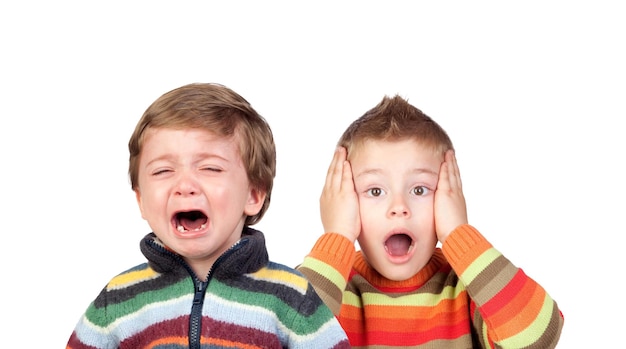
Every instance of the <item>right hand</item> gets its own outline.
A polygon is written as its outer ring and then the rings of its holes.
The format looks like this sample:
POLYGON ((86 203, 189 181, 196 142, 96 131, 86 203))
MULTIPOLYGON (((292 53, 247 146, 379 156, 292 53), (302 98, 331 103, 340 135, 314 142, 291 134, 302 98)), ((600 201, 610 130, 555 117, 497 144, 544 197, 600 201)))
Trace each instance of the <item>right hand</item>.
POLYGON ((360 233, 361 226, 358 197, 354 185, 351 167, 347 159, 347 150, 343 147, 338 147, 335 152, 327 173, 326 181, 320 199, 320 212, 323 226, 325 232, 331 232, 341 234, 353 242, 356 241, 360 233))

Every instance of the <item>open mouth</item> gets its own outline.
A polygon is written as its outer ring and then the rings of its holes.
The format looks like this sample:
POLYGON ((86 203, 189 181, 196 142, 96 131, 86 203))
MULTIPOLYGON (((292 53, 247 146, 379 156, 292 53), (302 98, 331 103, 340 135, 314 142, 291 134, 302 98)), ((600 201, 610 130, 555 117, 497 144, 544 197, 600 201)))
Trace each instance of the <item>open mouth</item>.
POLYGON ((392 256, 403 256, 408 254, 413 246, 413 239, 408 235, 403 233, 391 235, 385 242, 385 248, 388 254, 392 256))
POLYGON ((182 233, 187 232, 199 231, 206 228, 206 225, 208 218, 203 212, 194 210, 194 211, 183 212, 179 212, 175 214, 174 221, 177 230, 182 233))

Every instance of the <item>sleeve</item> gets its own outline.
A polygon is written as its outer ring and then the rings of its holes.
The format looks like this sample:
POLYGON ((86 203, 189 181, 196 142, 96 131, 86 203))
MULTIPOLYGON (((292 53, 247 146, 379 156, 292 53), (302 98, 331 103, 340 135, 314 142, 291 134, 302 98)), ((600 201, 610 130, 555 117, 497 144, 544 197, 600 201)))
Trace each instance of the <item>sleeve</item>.
POLYGON ((66 346, 66 349, 93 349, 116 348, 119 344, 105 327, 98 326, 89 320, 88 314, 92 314, 96 311, 93 302, 89 307, 86 313, 82 316, 71 335, 66 346))
POLYGON ((302 264, 295 268, 304 274, 311 283, 320 297, 331 310, 336 317, 338 315, 341 307, 342 298, 352 266, 355 260, 356 253, 354 244, 346 238, 339 234, 333 233, 325 233, 319 238, 309 254, 305 258, 302 264))
POLYGON ((346 334, 337 319, 323 302, 314 290, 310 283, 307 283, 307 290, 302 300, 297 308, 293 310, 294 315, 290 320, 287 348, 294 349, 307 349, 311 348, 328 349, 347 349, 351 348, 346 334))
POLYGON ((120 343, 118 339, 113 332, 111 324, 115 321, 117 312, 113 311, 108 305, 115 303, 109 297, 108 287, 111 283, 111 280, 100 292, 94 300, 89 305, 78 321, 66 345, 66 349, 101 349, 118 348, 120 343))
POLYGON ((466 287, 472 303, 472 319, 482 343, 486 347, 511 348, 531 347, 538 348, 554 348, 559 340, 564 321, 563 316, 556 303, 538 283, 524 273, 522 269, 516 267, 489 243, 475 228, 469 225, 464 225, 457 228, 446 240, 442 247, 443 253, 458 276, 466 287))

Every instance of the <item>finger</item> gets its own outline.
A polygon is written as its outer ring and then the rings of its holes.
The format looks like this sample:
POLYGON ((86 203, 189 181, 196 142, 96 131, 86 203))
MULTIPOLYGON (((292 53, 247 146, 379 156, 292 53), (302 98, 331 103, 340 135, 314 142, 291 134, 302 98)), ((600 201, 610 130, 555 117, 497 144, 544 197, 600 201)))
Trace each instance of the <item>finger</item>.
POLYGON ((355 190, 354 185, 353 176, 351 168, 351 164, 346 160, 344 160, 342 166, 342 180, 341 189, 344 190, 353 191, 355 190))
POLYGON ((336 148, 333 154, 333 157, 327 171, 326 179, 325 188, 329 189, 333 187, 334 187, 335 179, 337 170, 337 166, 339 161, 340 156, 339 152, 339 148, 336 148))
POLYGON ((462 190, 462 184, 458 164, 454 150, 449 150, 447 156, 448 154, 448 161, 447 159, 448 167, 449 179, 451 187, 454 189, 462 190))
POLYGON ((449 177, 448 172, 448 167, 446 162, 443 162, 441 165, 438 182, 437 186, 437 190, 439 191, 445 192, 443 191, 448 191, 450 187, 448 177, 449 177))
POLYGON ((327 177, 325 185, 325 189, 330 192, 336 192, 340 190, 342 185, 344 164, 346 156, 346 151, 344 147, 339 147, 335 150, 331 164, 328 170, 327 177))
POLYGON ((437 186, 437 191, 446 192, 450 189, 449 180, 449 168, 448 163, 449 155, 447 151, 444 155, 444 161, 441 163, 440 168, 437 186))

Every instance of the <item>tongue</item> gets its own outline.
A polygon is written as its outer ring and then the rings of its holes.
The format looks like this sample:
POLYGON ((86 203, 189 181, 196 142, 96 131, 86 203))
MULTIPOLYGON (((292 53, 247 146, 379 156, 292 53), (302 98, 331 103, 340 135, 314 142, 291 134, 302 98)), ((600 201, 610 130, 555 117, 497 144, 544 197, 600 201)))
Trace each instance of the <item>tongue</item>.
POLYGON ((393 256, 401 256, 407 254, 411 243, 411 239, 407 235, 403 234, 399 234, 397 235, 392 235, 385 243, 388 253, 393 256))
POLYGON ((191 231, 200 228, 206 221, 206 219, 196 219, 182 218, 179 220, 181 225, 187 230, 191 231))

